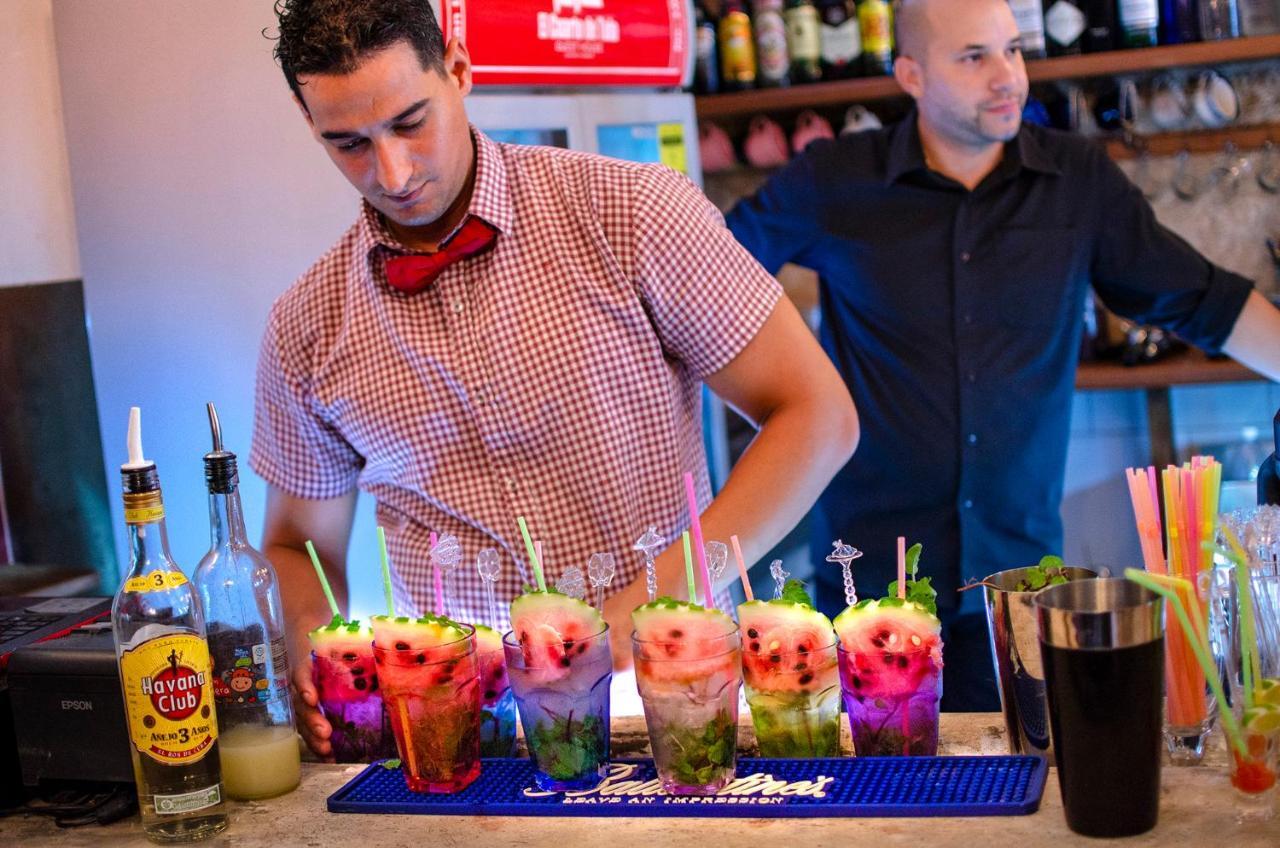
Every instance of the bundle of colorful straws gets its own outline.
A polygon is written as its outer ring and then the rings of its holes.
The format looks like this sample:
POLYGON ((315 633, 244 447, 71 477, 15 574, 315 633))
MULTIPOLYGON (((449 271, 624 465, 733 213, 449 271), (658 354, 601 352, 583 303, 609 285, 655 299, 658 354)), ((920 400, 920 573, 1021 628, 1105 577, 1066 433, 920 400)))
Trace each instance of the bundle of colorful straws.
MULTIPOLYGON (((1197 456, 1181 467, 1169 466, 1161 472, 1159 481, 1154 467, 1125 470, 1146 570, 1151 573, 1183 578, 1182 601, 1189 609, 1193 601, 1201 612, 1207 614, 1207 579, 1202 583, 1199 575, 1212 573, 1212 555, 1204 544, 1215 542, 1222 466, 1211 457, 1197 456), (1161 506, 1161 493, 1163 497, 1163 521, 1161 506)), ((1168 722, 1172 728, 1195 728, 1206 720, 1206 679, 1180 623, 1175 619, 1166 622, 1166 679, 1168 722)))

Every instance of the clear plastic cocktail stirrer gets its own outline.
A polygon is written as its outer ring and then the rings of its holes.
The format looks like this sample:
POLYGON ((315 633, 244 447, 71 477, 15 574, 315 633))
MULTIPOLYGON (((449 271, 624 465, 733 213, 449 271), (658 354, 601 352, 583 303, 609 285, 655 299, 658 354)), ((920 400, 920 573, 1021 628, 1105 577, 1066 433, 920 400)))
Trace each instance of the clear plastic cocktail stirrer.
POLYGON ((709 541, 705 547, 709 574, 713 586, 718 583, 727 566, 729 550, 725 543, 717 541, 709 541))
POLYGON ((645 560, 646 576, 646 583, 649 601, 653 601, 656 597, 656 568, 654 560, 655 552, 665 546, 667 540, 657 532, 656 527, 650 526, 645 533, 633 544, 633 549, 642 552, 645 560))
POLYGON ((774 598, 779 599, 782 597, 786 580, 790 576, 790 572, 784 571, 781 559, 774 559, 770 566, 770 571, 775 583, 775 591, 774 598))
POLYGON ((594 604, 598 609, 603 610, 604 594, 605 589, 612 581, 616 568, 614 554, 606 553, 594 553, 589 559, 587 570, 587 574, 594 591, 594 604))
POLYGON ((846 545, 840 539, 833 543, 833 552, 825 558, 827 562, 840 563, 842 568, 846 601, 847 605, 851 606, 857 603, 857 599, 851 566, 852 561, 863 556, 862 552, 852 546, 846 545))
POLYGON ((498 579, 501 569, 500 555, 495 548, 485 548, 478 553, 476 561, 476 569, 482 581, 488 605, 488 625, 500 630, 495 592, 495 585, 498 579))
POLYGON ((459 614, 452 596, 451 583, 452 574, 460 564, 462 559, 462 550, 458 539, 452 535, 444 535, 437 542, 430 552, 430 561, 441 570, 445 607, 443 611, 445 615, 455 615, 459 614))
POLYGON ((581 600, 585 599, 586 591, 586 586, 581 569, 576 566, 569 566, 564 569, 555 585, 556 590, 566 596, 581 600))

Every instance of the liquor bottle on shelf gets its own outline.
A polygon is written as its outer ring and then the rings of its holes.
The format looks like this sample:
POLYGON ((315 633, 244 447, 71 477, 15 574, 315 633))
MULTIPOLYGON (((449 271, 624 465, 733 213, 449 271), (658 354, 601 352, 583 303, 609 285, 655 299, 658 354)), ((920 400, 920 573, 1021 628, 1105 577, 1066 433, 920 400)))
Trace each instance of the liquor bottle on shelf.
POLYGON ((1201 38, 1206 41, 1232 39, 1240 36, 1239 10, 1237 0, 1198 0, 1201 38))
POLYGON ((276 797, 297 788, 300 777, 300 762, 290 698, 285 626, 278 582, 272 564, 248 543, 239 492, 236 454, 224 450, 217 412, 211 402, 207 407, 214 449, 203 457, 210 512, 211 547, 199 563, 193 580, 199 593, 215 679, 215 697, 224 785, 228 796, 241 801, 276 797))
POLYGON ((1119 0, 1118 14, 1122 45, 1127 48, 1155 46, 1158 42, 1159 7, 1158 0, 1119 0))
POLYGON ((1102 52, 1116 49, 1118 31, 1115 0, 1086 0, 1082 5, 1086 15, 1086 28, 1081 38, 1083 51, 1087 53, 1102 52))
POLYGON ((1160 19, 1160 36, 1162 44, 1176 44, 1200 41, 1197 0, 1161 0, 1160 19))
POLYGON ((147 838, 160 843, 205 839, 227 828, 228 820, 222 786, 211 661, 202 614, 194 589, 170 555, 159 478, 155 463, 143 457, 139 408, 130 411, 128 438, 128 462, 121 466, 125 520, 128 530, 130 568, 113 602, 111 615, 142 826, 147 838))
POLYGON ((1087 19, 1082 0, 1049 0, 1049 5, 1045 12, 1045 31, 1047 52, 1049 56, 1076 55, 1083 51, 1083 39, 1087 26, 1087 19))
POLYGON ((818 11, 821 24, 820 33, 822 75, 824 79, 838 79, 858 76, 862 71, 860 58, 862 51, 860 25, 855 0, 819 0, 818 11))
POLYGON ((1241 34, 1249 37, 1280 33, 1280 5, 1273 0, 1238 0, 1241 34))
POLYGON ((1259 505, 1270 504, 1280 505, 1280 409, 1273 420, 1273 430, 1275 450, 1262 464, 1258 470, 1257 483, 1257 501, 1259 505))
POLYGON ((857 6, 862 42, 863 72, 868 75, 891 75, 893 71, 893 33, 891 4, 885 0, 859 0, 857 6))
POLYGON ((786 0, 784 12, 791 69, 790 75, 793 83, 806 83, 815 82, 822 78, 821 63, 821 23, 817 9, 812 0, 786 0))
POLYGON ((741 0, 726 0, 718 26, 718 45, 720 57, 722 90, 729 91, 748 89, 755 87, 758 74, 754 43, 750 18, 741 0))
POLYGON ((787 86, 790 81, 790 62, 787 46, 786 27, 782 12, 782 0, 753 0, 753 26, 755 37, 759 84, 763 87, 787 86))
POLYGON ((707 12, 702 2, 695 5, 695 63, 693 89, 696 94, 716 94, 720 89, 716 23, 707 12))
POLYGON ((1015 18, 1019 31, 1022 52, 1025 58, 1043 58, 1046 54, 1044 23, 1044 10, 1042 0, 1009 0, 1009 4, 1015 18))

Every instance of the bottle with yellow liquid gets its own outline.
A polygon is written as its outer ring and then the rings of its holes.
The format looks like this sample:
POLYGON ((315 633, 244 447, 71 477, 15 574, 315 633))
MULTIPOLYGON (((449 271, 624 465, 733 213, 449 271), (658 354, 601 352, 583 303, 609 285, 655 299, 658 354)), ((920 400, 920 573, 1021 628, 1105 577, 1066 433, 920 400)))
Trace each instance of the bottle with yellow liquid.
POLYGON ((297 787, 300 777, 300 755, 291 706, 283 611, 276 575, 269 561, 248 543, 239 494, 236 454, 224 450, 219 420, 212 402, 207 405, 214 450, 204 456, 205 477, 209 496, 211 547, 198 565, 194 578, 205 617, 212 660, 223 781, 228 797, 239 800, 263 799, 287 793, 297 787))
POLYGON ((129 461, 122 466, 125 518, 129 532, 130 569, 113 602, 112 619, 142 823, 148 839, 160 843, 196 841, 222 831, 229 823, 221 784, 218 727, 215 713, 210 658, 201 610, 192 587, 169 553, 162 498, 156 464, 143 458, 139 408, 133 407, 130 414, 128 442, 129 461))

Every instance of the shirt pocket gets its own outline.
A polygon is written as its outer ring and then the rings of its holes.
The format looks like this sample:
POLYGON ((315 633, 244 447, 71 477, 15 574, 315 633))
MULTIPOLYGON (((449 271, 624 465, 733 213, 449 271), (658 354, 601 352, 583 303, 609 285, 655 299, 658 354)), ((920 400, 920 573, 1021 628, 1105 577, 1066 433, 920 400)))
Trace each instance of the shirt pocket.
POLYGON ((992 292, 997 311, 1003 323, 1020 327, 1049 327, 1068 321, 1078 299, 1075 295, 1087 274, 1088 256, 1083 233, 1074 227, 1050 228, 1010 228, 1000 231, 995 238, 994 262, 1000 270, 993 277, 992 292))

